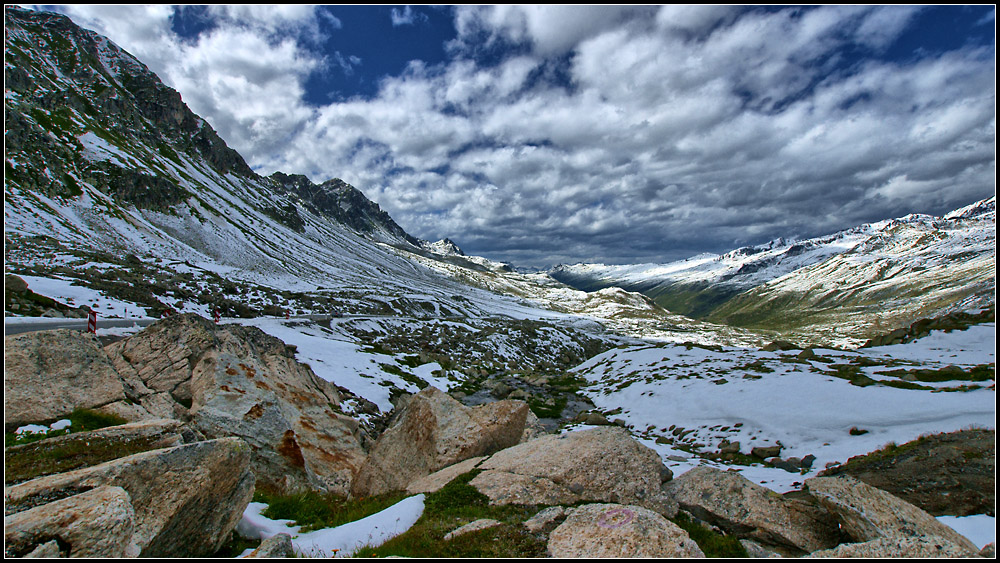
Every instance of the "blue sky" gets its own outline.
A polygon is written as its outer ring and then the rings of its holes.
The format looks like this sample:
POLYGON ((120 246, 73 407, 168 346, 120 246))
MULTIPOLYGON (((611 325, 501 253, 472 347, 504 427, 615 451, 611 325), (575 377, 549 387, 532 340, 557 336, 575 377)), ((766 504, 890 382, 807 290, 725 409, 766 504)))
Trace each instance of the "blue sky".
POLYGON ((254 5, 232 6, 65 6, 47 6, 106 36, 147 64, 260 173, 302 173, 318 183, 337 176, 363 190, 411 234, 425 239, 452 238, 467 252, 524 266, 544 266, 562 262, 665 262, 784 237, 814 237, 862 223, 912 213, 940 214, 995 194, 995 10, 993 6, 358 6, 254 5))

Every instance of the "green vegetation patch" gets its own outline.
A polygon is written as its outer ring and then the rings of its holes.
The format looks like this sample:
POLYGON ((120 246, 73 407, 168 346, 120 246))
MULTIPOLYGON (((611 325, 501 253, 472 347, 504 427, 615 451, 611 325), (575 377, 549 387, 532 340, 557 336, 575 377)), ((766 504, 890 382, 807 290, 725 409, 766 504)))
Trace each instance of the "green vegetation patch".
POLYGON ((154 449, 159 438, 132 439, 124 442, 118 438, 94 436, 76 440, 46 440, 59 436, 124 424, 125 420, 120 417, 86 409, 77 409, 68 417, 73 424, 66 429, 34 434, 23 434, 5 433, 5 465, 4 480, 5 484, 17 483, 38 477, 91 466, 115 459, 154 449))
POLYGON ((301 526, 303 532, 338 526, 364 518, 387 508, 406 498, 406 493, 399 492, 348 500, 333 494, 324 494, 314 491, 309 491, 288 495, 272 495, 258 490, 254 496, 254 501, 268 504, 262 515, 270 519, 291 520, 301 526))
POLYGON ((560 418, 563 411, 568 403, 568 399, 567 395, 561 394, 554 397, 545 399, 545 398, 530 397, 527 402, 532 412, 539 418, 560 418))
POLYGON ((420 519, 406 532, 377 547, 365 547, 355 552, 355 557, 377 557, 394 556, 435 558, 442 557, 477 557, 516 558, 545 556, 546 545, 543 539, 527 531, 522 523, 537 512, 538 507, 510 505, 490 506, 488 498, 467 483, 480 472, 474 470, 458 477, 437 492, 428 494, 425 498, 425 510, 420 519), (500 526, 462 535, 447 541, 443 540, 446 534, 467 523, 487 517, 501 522, 500 526))
POLYGON ((685 512, 680 512, 671 521, 686 531, 693 541, 695 541, 708 558, 748 558, 749 556, 745 549, 736 537, 719 534, 694 522, 685 512))
MULTIPOLYGON (((119 416, 90 409, 78 408, 65 417, 72 423, 69 427, 61 430, 55 430, 44 433, 36 433, 16 434, 12 432, 5 433, 5 447, 30 443, 71 433, 95 430, 102 428, 125 424, 129 421, 119 416)), ((48 425, 57 420, 51 420, 37 423, 48 425)))

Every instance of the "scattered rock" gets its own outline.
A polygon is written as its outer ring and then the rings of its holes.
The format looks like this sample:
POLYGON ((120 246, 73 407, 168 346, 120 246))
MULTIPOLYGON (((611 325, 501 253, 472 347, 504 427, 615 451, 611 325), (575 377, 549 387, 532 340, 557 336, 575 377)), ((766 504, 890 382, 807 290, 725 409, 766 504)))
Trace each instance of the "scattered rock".
POLYGON ((979 555, 986 558, 996 558, 996 546, 995 542, 990 542, 980 550, 979 555))
POLYGON ((719 446, 719 452, 725 454, 734 454, 740 452, 741 445, 739 441, 731 442, 727 440, 723 440, 719 446))
POLYGON ((604 426, 612 424, 604 415, 594 412, 580 412, 573 420, 573 422, 587 425, 598 426, 604 426))
POLYGON ((978 552, 978 548, 969 540, 924 511, 888 493, 845 475, 833 477, 818 477, 806 480, 804 485, 810 494, 839 519, 844 532, 857 542, 866 542, 885 537, 902 537, 938 536, 973 552, 978 552))
POLYGON ((254 477, 250 470, 250 450, 240 438, 224 438, 136 454, 91 467, 32 480, 5 488, 5 513, 7 517, 55 502, 92 488, 119 487, 128 494, 134 513, 134 541, 143 557, 194 557, 212 555, 227 540, 253 495, 254 477))
POLYGON ((523 435, 529 410, 527 404, 520 401, 499 401, 469 408, 434 387, 428 387, 409 399, 386 431, 378 438, 360 469, 351 490, 353 496, 366 496, 406 489, 411 482, 443 468, 469 458, 489 454, 518 443, 523 435))
POLYGON ((450 482, 456 477, 464 474, 474 469, 485 457, 481 456, 468 459, 449 466, 424 477, 419 478, 411 482, 407 487, 406 492, 411 495, 424 493, 426 494, 438 491, 450 482))
POLYGON ((784 460, 779 457, 774 457, 766 460, 767 463, 777 468, 782 469, 788 472, 799 473, 801 460, 794 458, 789 458, 788 460, 784 460))
POLYGON ((461 535, 494 527, 501 525, 501 522, 491 519, 479 519, 464 525, 446 534, 443 539, 447 541, 461 535))
POLYGON ((5 556, 16 557, 27 555, 34 557, 53 556, 118 558, 139 556, 139 550, 135 538, 136 526, 135 515, 129 494, 122 487, 110 486, 101 486, 76 495, 39 506, 5 517, 4 527, 5 543, 5 556), (62 554, 58 543, 68 546, 68 553, 62 554))
POLYGON ((40 545, 28 554, 23 557, 26 558, 61 558, 69 556, 60 550, 59 544, 55 539, 41 545, 40 545))
POLYGON ((947 539, 935 536, 888 536, 861 543, 848 543, 842 544, 833 549, 817 551, 807 556, 814 558, 909 558, 974 557, 979 553, 974 550, 970 550, 947 539))
POLYGON ((293 349, 255 327, 219 325, 193 314, 171 316, 124 340, 109 345, 106 350, 125 383, 128 395, 151 413, 171 418, 190 419, 192 428, 208 439, 238 435, 252 448, 251 466, 261 489, 283 494, 312 489, 345 495, 366 454, 361 444, 359 422, 336 412, 342 397, 334 385, 316 376, 309 367, 296 361, 293 349))
POLYGON ((565 558, 679 558, 704 557, 704 553, 684 530, 654 511, 636 505, 604 504, 589 504, 577 508, 549 535, 548 552, 552 557, 565 558))
POLYGON ((291 536, 286 533, 280 533, 263 540, 260 545, 246 557, 249 558, 291 558, 296 556, 291 540, 291 536))
POLYGON ((745 539, 740 539, 739 541, 747 553, 749 558, 769 558, 782 557, 782 555, 776 552, 770 550, 751 540, 745 539))
POLYGON ((676 514, 676 504, 662 493, 663 464, 656 452, 634 440, 626 430, 611 426, 557 435, 545 435, 531 441, 498 452, 478 466, 483 471, 469 483, 491 498, 493 504, 569 504, 582 500, 635 504, 646 507, 671 517, 676 514))
POLYGON ((751 448, 751 454, 762 459, 777 457, 779 456, 782 448, 779 444, 774 446, 759 446, 751 448))
POLYGON ((118 374, 101 348, 96 337, 90 333, 65 329, 18 334, 5 337, 4 401, 5 415, 5 426, 9 432, 20 425, 63 417, 77 408, 93 408, 126 399, 125 390, 118 374))
POLYGON ((561 506, 550 506, 540 511, 523 523, 523 524, 528 531, 533 533, 546 532, 550 531, 555 528, 558 522, 568 514, 573 509, 567 509, 561 506))
POLYGON ((680 507, 699 518, 741 538, 751 539, 785 554, 794 555, 832 547, 839 543, 840 535, 835 519, 823 509, 801 500, 787 498, 752 482, 736 472, 697 466, 666 484, 666 490, 679 503, 680 507))

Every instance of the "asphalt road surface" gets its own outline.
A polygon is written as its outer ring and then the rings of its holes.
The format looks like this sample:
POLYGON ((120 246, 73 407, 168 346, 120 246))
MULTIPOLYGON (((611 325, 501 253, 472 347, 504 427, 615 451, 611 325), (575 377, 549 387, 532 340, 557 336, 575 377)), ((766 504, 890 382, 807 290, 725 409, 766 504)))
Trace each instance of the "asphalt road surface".
MULTIPOLYGON (((61 329, 86 331, 88 322, 87 318, 79 319, 50 319, 40 320, 36 318, 22 319, 15 317, 5 317, 4 328, 5 335, 12 335, 26 332, 61 329)), ((155 319, 98 319, 98 328, 129 327, 136 325, 144 328, 157 321, 155 319)))
MULTIPOLYGON (((4 328, 5 336, 28 332, 61 329, 87 331, 87 318, 80 319, 62 318, 45 319, 33 318, 5 317, 4 328)), ((98 318, 97 325, 98 329, 124 327, 131 327, 135 325, 146 327, 160 319, 106 319, 98 318)), ((320 322, 329 321, 332 315, 314 314, 312 315, 300 315, 289 317, 293 319, 307 319, 320 322)))

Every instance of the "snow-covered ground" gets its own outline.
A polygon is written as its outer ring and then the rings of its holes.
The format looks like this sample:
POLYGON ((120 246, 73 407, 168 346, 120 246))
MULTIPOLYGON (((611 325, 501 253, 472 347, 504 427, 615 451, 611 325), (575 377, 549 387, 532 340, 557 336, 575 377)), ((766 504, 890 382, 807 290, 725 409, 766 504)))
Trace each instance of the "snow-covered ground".
MULTIPOLYGON (((74 285, 72 280, 57 278, 24 275, 20 277, 28 284, 28 288, 35 293, 49 297, 72 307, 89 307, 93 310, 98 312, 99 318, 109 317, 122 318, 147 318, 145 309, 137 304, 109 297, 101 292, 79 285, 74 285)), ((208 317, 209 311, 191 310, 208 317)))
MULTIPOLYGON (((297 556, 322 558, 337 557, 349 557, 360 548, 367 546, 377 547, 390 539, 407 531, 422 515, 424 507, 424 494, 409 497, 382 511, 359 520, 336 527, 302 533, 299 526, 288 520, 272 520, 260 515, 267 507, 265 503, 254 502, 250 503, 236 529, 237 533, 248 539, 266 539, 281 533, 291 534, 293 548, 297 556)), ((253 550, 247 550, 241 557, 249 554, 253 550)))
MULTIPOLYGON (((901 444, 925 434, 954 431, 970 427, 995 428, 995 381, 978 382, 978 390, 934 392, 948 386, 973 385, 965 381, 920 383, 935 390, 915 390, 880 385, 858 386, 831 374, 830 364, 819 361, 793 361, 796 352, 772 352, 734 348, 709 349, 671 345, 662 345, 611 350, 589 360, 574 370, 592 383, 584 391, 602 411, 622 410, 613 417, 622 419, 679 474, 697 465, 714 464, 684 450, 715 452, 723 440, 741 443, 741 453, 749 454, 754 446, 782 445, 781 458, 816 456, 812 469, 802 475, 763 465, 737 468, 748 478, 779 492, 790 491, 828 465, 879 449, 890 442, 901 444), (655 443, 658 436, 672 439, 673 444, 655 443)), ((951 364, 967 368, 982 364, 995 364, 995 323, 964 331, 936 332, 914 343, 848 352, 816 349, 816 353, 842 365, 861 364, 858 369, 873 380, 897 380, 879 373, 892 369, 921 367, 935 369, 951 364), (889 358, 919 362, 915 365, 889 367, 864 365, 862 357, 887 362, 889 358)))

